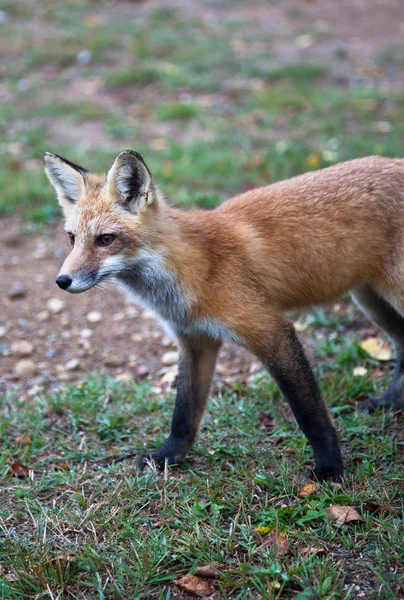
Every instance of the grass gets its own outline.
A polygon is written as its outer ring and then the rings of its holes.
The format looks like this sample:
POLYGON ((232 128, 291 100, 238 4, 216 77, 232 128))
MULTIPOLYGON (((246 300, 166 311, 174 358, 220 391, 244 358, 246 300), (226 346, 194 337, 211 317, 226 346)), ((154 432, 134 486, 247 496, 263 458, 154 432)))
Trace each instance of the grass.
MULTIPOLYGON (((310 448, 281 402, 277 387, 263 374, 248 389, 238 385, 212 397, 207 417, 191 458, 184 465, 161 472, 138 473, 130 461, 103 468, 99 463, 104 457, 160 445, 168 431, 173 399, 156 396, 150 383, 126 385, 101 375, 91 374, 81 386, 66 388, 62 393, 28 402, 5 396, 0 401, 2 429, 0 453, 1 491, 0 552, 3 575, 0 579, 0 597, 10 600, 26 598, 175 598, 180 591, 173 581, 205 564, 213 565, 220 574, 213 584, 219 598, 283 598, 314 599, 361 598, 399 598, 402 588, 403 521, 396 510, 402 509, 402 432, 398 417, 389 414, 365 415, 354 409, 363 396, 377 392, 386 382, 386 377, 352 376, 353 366, 365 363, 370 372, 376 363, 359 355, 342 330, 335 345, 322 350, 317 367, 325 397, 339 429, 347 467, 346 479, 342 487, 322 485, 306 498, 298 495, 304 480, 304 469, 313 460, 310 448), (328 519, 326 509, 331 505, 356 506, 365 520, 338 526, 328 519), (8 465, 18 460, 33 470, 31 478, 12 478, 8 465), (287 539, 287 553, 278 553, 269 535, 275 530, 287 539), (369 513, 368 502, 391 506, 391 512, 369 513)), ((322 316, 320 332, 330 327, 322 316)))
MULTIPOLYGON (((360 82, 348 88, 336 84, 332 66, 313 60, 280 61, 273 49, 276 39, 257 31, 253 22, 246 24, 232 17, 222 18, 220 24, 164 6, 149 10, 133 21, 122 9, 111 11, 105 3, 68 1, 61 6, 42 0, 38 17, 42 33, 31 27, 30 15, 22 5, 6 4, 7 20, 2 26, 2 44, 10 59, 1 66, 10 100, 0 108, 0 180, 2 187, 0 214, 20 213, 37 222, 53 219, 55 213, 53 193, 40 171, 43 150, 53 150, 98 171, 107 169, 118 150, 130 146, 144 154, 164 192, 174 201, 182 204, 212 207, 233 193, 340 161, 368 154, 401 155, 404 130, 404 96, 400 91, 360 82), (99 124, 92 140, 81 134, 83 123, 99 124), (73 133, 67 141, 57 134, 59 121, 73 133), (81 64, 79 56, 88 51, 89 63, 81 64), (69 86, 75 81, 80 83, 71 92, 69 86)), ((383 65, 389 49, 374 58, 383 65)), ((295 43, 291 32, 290 45, 295 43)))

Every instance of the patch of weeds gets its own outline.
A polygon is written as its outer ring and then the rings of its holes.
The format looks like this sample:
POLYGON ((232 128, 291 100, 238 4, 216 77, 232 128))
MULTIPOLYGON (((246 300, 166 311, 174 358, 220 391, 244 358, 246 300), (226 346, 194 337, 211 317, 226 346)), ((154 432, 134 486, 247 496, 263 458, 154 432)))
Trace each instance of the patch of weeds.
POLYGON ((193 103, 183 102, 176 102, 174 103, 166 103, 161 105, 157 107, 157 115, 158 119, 162 121, 169 120, 178 120, 189 119, 195 117, 199 112, 199 107, 193 103))

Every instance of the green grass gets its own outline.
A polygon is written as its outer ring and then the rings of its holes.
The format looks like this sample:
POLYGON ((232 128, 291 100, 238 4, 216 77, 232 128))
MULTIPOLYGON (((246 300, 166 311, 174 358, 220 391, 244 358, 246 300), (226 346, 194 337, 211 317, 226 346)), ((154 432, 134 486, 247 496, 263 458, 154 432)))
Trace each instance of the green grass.
MULTIPOLYGON (((368 501, 402 510, 402 435, 397 417, 385 413, 374 416, 359 413, 353 406, 365 395, 379 391, 387 378, 353 377, 352 367, 367 360, 361 355, 346 353, 345 333, 338 333, 339 345, 322 353, 317 366, 325 397, 340 432, 347 469, 343 487, 323 485, 304 499, 297 494, 304 481, 304 468, 313 461, 310 447, 296 425, 288 420, 278 389, 267 376, 258 378, 250 388, 238 386, 213 398, 198 441, 188 462, 164 473, 152 471, 138 474, 131 460, 102 468, 98 462, 106 457, 161 444, 169 428, 173 398, 156 396, 149 384, 125 385, 98 375, 89 375, 82 387, 71 387, 56 396, 41 397, 29 402, 6 396, 0 400, 1 421, 0 470, 1 475, 0 562, 5 573, 0 578, 0 597, 9 600, 40 597, 133 598, 172 598, 179 591, 173 581, 207 563, 220 571, 214 586, 220 598, 278 598, 321 599, 358 598, 358 589, 368 598, 394 599, 400 595, 404 521, 395 513, 370 513, 365 506, 368 501), (365 521, 338 526, 329 520, 325 511, 330 505, 357 505, 365 521), (288 539, 288 553, 279 556, 268 540, 272 530, 277 530, 288 539), (14 479, 7 466, 17 460, 33 469, 34 478, 14 479), (260 413, 272 414, 273 428, 262 429, 260 413), (313 546, 323 553, 305 555, 303 548, 313 546), (67 460, 68 470, 57 466, 67 460)), ((365 363, 371 372, 373 361, 365 363)))

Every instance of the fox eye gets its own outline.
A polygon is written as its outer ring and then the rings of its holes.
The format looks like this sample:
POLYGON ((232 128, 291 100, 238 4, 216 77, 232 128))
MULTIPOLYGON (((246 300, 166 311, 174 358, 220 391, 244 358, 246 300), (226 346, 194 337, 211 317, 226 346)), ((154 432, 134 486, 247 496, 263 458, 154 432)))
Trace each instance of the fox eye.
POLYGON ((72 247, 74 245, 75 237, 73 233, 69 232, 67 234, 69 238, 69 243, 72 247))
POLYGON ((112 244, 115 240, 116 236, 112 234, 103 234, 98 237, 96 241, 96 245, 101 246, 108 246, 112 244))

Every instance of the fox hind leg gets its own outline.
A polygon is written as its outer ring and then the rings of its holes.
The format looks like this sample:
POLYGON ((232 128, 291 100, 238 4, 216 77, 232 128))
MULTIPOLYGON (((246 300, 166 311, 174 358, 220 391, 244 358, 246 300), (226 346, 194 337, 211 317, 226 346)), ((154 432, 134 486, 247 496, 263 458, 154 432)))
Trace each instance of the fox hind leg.
POLYGON ((304 352, 303 348, 295 333, 293 325, 280 317, 278 323, 269 325, 266 331, 266 345, 261 343, 262 335, 255 335, 247 334, 246 338, 250 348, 261 360, 275 380, 284 396, 288 402, 301 429, 308 439, 313 449, 315 461, 314 477, 320 480, 340 481, 343 475, 344 467, 337 435, 323 400, 313 372, 304 352))
POLYGON ((378 408, 390 409, 400 409, 404 408, 404 317, 385 299, 379 294, 369 285, 364 285, 354 289, 352 293, 355 300, 373 322, 387 333, 393 342, 395 347, 397 356, 395 369, 391 383, 385 393, 381 397, 367 399, 360 408, 371 412, 378 408))

